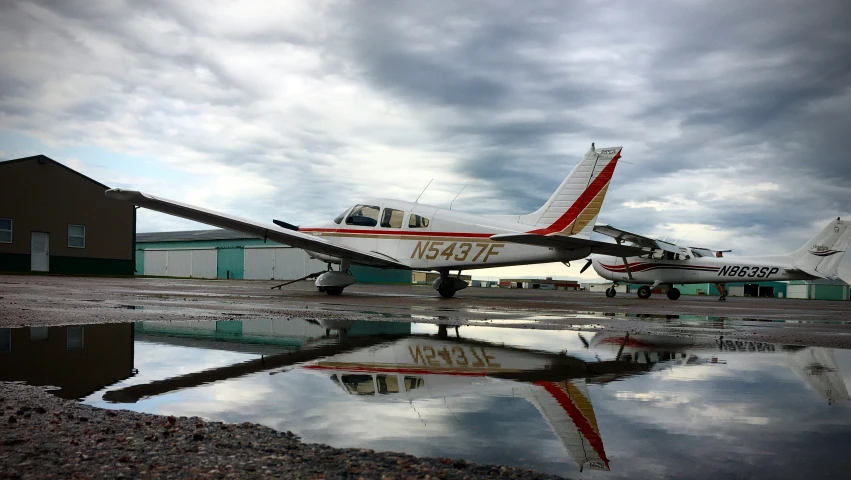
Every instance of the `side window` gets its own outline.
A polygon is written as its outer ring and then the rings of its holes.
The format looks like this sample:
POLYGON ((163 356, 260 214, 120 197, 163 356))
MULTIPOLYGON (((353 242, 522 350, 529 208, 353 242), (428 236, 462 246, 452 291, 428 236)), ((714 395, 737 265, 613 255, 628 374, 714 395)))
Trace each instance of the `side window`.
POLYGON ((430 221, 426 218, 415 214, 411 214, 409 221, 409 228, 423 228, 428 227, 430 221))
POLYGON ((398 378, 394 375, 377 375, 376 381, 378 388, 378 393, 380 394, 399 393, 399 385, 398 378))
POLYGON ((380 226, 387 228, 401 228, 403 223, 404 211, 389 208, 385 208, 382 213, 380 226))
POLYGON ((75 248, 85 248, 85 225, 68 225, 68 247, 75 248))
POLYGON ((415 377, 405 376, 404 379, 405 390, 410 391, 425 386, 423 377, 415 377))
POLYGON ((376 206, 358 205, 351 212, 346 219, 346 224, 349 225, 373 227, 378 224, 378 220, 380 208, 376 206))
POLYGON ((0 243, 12 243, 12 220, 10 219, 0 218, 0 243))

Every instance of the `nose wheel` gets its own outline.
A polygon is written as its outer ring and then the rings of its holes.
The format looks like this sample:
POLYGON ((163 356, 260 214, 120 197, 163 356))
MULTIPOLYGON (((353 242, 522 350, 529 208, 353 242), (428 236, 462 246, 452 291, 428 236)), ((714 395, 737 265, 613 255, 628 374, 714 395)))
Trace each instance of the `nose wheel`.
POLYGON ((616 290, 613 285, 613 287, 608 288, 605 292, 605 293, 608 298, 612 298, 616 296, 616 290))

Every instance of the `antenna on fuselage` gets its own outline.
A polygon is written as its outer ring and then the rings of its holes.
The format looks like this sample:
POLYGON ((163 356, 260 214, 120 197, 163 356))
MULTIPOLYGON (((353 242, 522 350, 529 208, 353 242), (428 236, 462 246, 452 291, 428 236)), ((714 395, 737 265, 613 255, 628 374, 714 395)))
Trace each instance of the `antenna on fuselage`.
POLYGON ((419 199, 426 190, 431 183, 432 183, 433 179, 431 179, 421 193, 416 199, 414 203, 417 204, 419 199))
POLYGON ((466 187, 469 184, 465 184, 459 192, 453 199, 451 203, 450 201, 449 209, 451 210, 452 209, 452 205, 454 202, 463 191, 466 187))

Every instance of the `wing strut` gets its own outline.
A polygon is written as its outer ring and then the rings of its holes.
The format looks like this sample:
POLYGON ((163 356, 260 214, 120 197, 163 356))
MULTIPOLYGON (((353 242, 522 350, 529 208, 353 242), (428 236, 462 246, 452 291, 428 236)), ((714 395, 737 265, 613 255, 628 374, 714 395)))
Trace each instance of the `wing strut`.
MULTIPOLYGON (((625 269, 629 279, 633 281, 633 277, 627 259, 627 257, 623 256, 625 257, 621 257, 623 261, 625 269)), ((618 245, 621 245, 623 239, 616 237, 615 240, 618 245)))

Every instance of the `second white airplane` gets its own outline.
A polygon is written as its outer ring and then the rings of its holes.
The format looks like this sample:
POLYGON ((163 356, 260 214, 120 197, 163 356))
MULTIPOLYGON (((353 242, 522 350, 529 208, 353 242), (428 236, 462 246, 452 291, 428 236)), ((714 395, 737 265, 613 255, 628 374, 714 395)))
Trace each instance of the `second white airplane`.
POLYGON ((839 218, 829 223, 815 236, 794 252, 784 255, 749 257, 716 257, 716 252, 705 248, 683 247, 631 233, 608 226, 600 226, 593 228, 596 232, 613 237, 619 243, 624 242, 650 249, 647 253, 629 258, 607 255, 593 255, 582 271, 591 265, 600 276, 615 283, 606 293, 608 297, 615 297, 615 287, 619 282, 643 284, 637 291, 638 298, 646 299, 651 296, 652 289, 659 285, 668 285, 667 297, 675 301, 681 294, 674 285, 702 283, 714 283, 720 294, 719 300, 726 300, 726 282, 747 282, 831 279, 835 278, 841 260, 851 241, 851 227, 839 218))
POLYGON ((328 271, 311 274, 319 291, 337 296, 356 279, 348 270, 351 264, 393 269, 435 270, 441 274, 433 285, 442 297, 450 297, 468 285, 459 278, 450 276, 450 272, 483 268, 578 260, 594 253, 623 257, 642 253, 644 249, 591 240, 590 236, 621 153, 621 147, 597 149, 593 145, 541 208, 527 215, 475 215, 418 203, 385 199, 373 199, 358 203, 327 223, 309 227, 296 227, 279 221, 277 226, 256 222, 135 191, 116 189, 106 190, 106 197, 131 202, 139 206, 304 249, 313 257, 328 263, 328 271), (332 271, 331 264, 340 266, 332 271))

